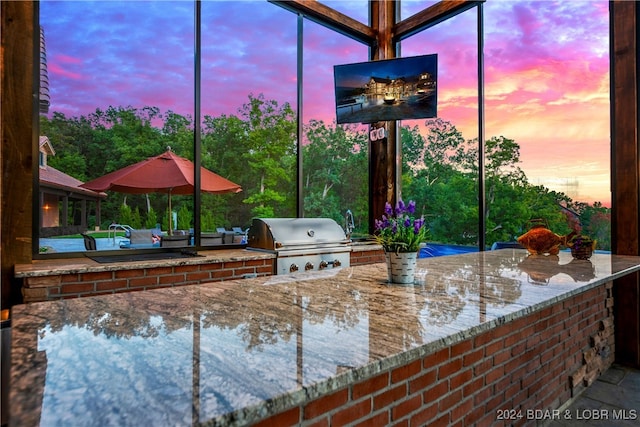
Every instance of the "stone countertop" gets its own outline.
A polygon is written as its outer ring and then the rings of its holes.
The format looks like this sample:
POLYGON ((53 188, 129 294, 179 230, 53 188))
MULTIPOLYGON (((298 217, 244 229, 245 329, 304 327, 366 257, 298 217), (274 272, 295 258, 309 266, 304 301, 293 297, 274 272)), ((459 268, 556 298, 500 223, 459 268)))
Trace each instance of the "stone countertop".
POLYGON ((528 256, 525 250, 501 250, 419 260, 415 285, 387 285, 384 263, 283 276, 277 276, 15 306, 12 312, 12 362, 10 399, 11 425, 21 427, 35 425, 185 425, 197 418, 202 423, 244 425, 261 418, 434 351, 631 272, 640 270, 640 258, 597 254, 587 261, 573 260, 568 252, 555 256, 528 256))
MULTIPOLYGON (((272 259, 277 256, 274 252, 236 248, 234 249, 206 250, 197 251, 198 256, 183 258, 150 260, 142 261, 126 261, 123 255, 123 262, 101 263, 95 261, 89 257, 37 259, 28 264, 16 264, 14 270, 14 277, 18 278, 37 277, 65 274, 125 270, 140 268, 146 268, 163 267, 177 265, 189 265, 230 261, 243 261, 259 259, 272 259)), ((351 249, 355 251, 371 251, 382 250, 382 246, 370 241, 361 241, 351 243, 351 249)), ((130 250, 127 254, 134 254, 130 250)))
POLYGON ((374 241, 370 240, 354 240, 350 244, 352 251, 370 251, 383 250, 382 245, 374 241))
POLYGON ((190 265, 234 261, 243 261, 259 259, 274 259, 276 254, 267 252, 242 249, 223 249, 221 250, 210 250, 198 251, 197 256, 180 258, 137 261, 126 261, 123 255, 123 262, 100 263, 88 257, 40 259, 33 260, 31 264, 16 264, 14 270, 14 277, 19 278, 48 276, 60 274, 74 274, 78 273, 112 271, 172 266, 179 265, 190 265))

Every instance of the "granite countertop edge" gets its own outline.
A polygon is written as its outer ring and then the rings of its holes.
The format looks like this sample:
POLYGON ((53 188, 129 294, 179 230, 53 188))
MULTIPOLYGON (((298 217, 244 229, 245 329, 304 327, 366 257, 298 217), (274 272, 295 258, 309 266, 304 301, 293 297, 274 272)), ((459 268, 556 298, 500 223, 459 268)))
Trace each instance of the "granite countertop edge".
POLYGON ((14 268, 14 278, 40 277, 53 276, 63 274, 72 274, 141 269, 164 267, 170 267, 227 262, 259 260, 276 258, 274 253, 245 250, 221 250, 219 251, 205 251, 199 252, 199 256, 171 259, 117 262, 109 263, 99 263, 88 257, 82 258, 75 258, 44 260, 34 260, 35 264, 16 264, 14 268))

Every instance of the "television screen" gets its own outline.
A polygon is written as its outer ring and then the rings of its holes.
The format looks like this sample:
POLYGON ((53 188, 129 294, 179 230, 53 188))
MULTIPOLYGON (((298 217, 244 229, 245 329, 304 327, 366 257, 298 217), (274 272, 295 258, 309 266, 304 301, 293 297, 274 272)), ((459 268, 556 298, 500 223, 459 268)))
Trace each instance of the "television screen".
POLYGON ((372 123, 383 121, 409 119, 432 118, 437 117, 437 54, 419 56, 341 65, 334 66, 334 76, 337 123, 372 123))

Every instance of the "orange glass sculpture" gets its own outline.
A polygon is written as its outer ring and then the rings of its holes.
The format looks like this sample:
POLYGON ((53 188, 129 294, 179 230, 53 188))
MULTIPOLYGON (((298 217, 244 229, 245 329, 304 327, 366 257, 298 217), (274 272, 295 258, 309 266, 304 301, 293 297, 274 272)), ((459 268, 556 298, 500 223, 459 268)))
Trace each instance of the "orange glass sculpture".
POLYGON ((566 246, 568 240, 576 233, 573 232, 565 236, 561 236, 554 233, 543 225, 537 224, 526 233, 518 238, 517 241, 528 250, 529 254, 546 255, 544 254, 554 255, 558 254, 562 245, 566 246))

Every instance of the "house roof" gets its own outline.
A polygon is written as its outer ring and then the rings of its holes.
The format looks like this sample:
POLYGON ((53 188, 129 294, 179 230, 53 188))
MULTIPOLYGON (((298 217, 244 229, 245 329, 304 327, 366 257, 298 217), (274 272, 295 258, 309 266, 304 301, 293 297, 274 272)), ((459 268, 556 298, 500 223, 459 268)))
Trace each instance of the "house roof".
POLYGON ((41 188, 53 188, 80 194, 94 198, 106 198, 107 194, 103 192, 97 192, 80 187, 78 186, 84 183, 83 182, 64 173, 50 166, 48 166, 39 169, 40 176, 39 179, 41 188))
MULTIPOLYGON (((93 198, 105 198, 107 195, 103 192, 98 192, 80 187, 83 182, 56 169, 50 166, 46 163, 39 168, 39 179, 40 187, 45 189, 48 188, 61 190, 93 198)), ((39 151, 47 155, 55 155, 55 151, 48 137, 44 136, 39 136, 39 151)))
POLYGON ((391 79, 389 78, 385 78, 381 77, 371 76, 370 81, 375 81, 373 82, 387 84, 391 83, 391 79))
POLYGON ((44 136, 40 136, 39 139, 39 151, 44 152, 48 155, 55 155, 55 151, 48 137, 44 136))

